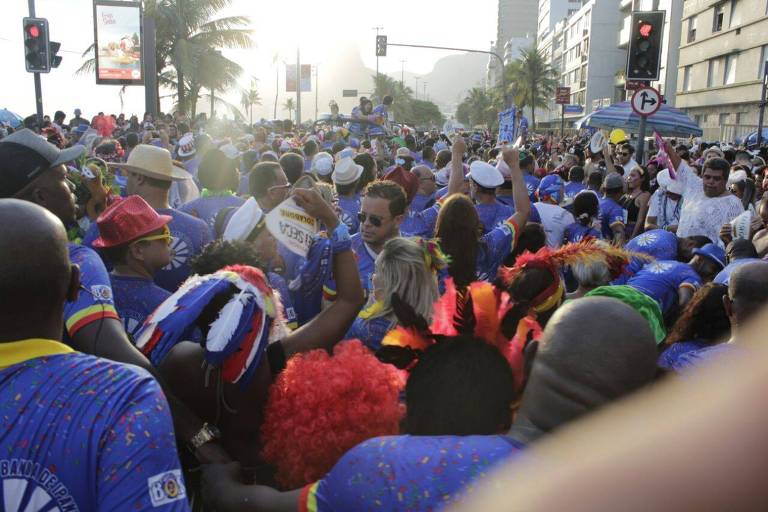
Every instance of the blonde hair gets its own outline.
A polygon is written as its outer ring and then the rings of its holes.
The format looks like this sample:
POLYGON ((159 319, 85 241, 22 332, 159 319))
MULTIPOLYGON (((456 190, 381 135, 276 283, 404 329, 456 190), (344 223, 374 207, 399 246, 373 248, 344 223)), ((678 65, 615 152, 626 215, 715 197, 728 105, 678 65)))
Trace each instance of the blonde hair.
POLYGON ((382 309, 374 317, 393 316, 393 311, 391 302, 392 294, 397 293, 402 300, 413 308, 415 312, 430 322, 432 315, 432 306, 439 296, 436 277, 425 261, 425 253, 421 245, 414 241, 406 238, 396 237, 386 242, 383 249, 376 260, 376 275, 383 289, 382 302, 382 309))

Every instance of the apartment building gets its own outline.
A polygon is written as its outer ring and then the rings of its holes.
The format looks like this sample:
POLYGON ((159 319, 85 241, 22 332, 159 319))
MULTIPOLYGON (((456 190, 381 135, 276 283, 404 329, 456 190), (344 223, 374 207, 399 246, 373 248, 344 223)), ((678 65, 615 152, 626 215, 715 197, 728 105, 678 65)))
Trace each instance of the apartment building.
POLYGON ((768 0, 686 0, 683 7, 681 44, 679 54, 676 106, 685 110, 703 128, 705 140, 723 140, 734 141, 757 127, 764 64, 768 55, 768 0))
MULTIPOLYGON (((516 58, 521 48, 529 46, 534 42, 537 23, 538 9, 538 0, 499 0, 498 7, 496 40, 491 46, 491 50, 503 58, 505 62, 510 62, 516 58)), ((490 56, 488 63, 486 85, 490 87, 498 84, 500 80, 500 66, 495 57, 490 56)))

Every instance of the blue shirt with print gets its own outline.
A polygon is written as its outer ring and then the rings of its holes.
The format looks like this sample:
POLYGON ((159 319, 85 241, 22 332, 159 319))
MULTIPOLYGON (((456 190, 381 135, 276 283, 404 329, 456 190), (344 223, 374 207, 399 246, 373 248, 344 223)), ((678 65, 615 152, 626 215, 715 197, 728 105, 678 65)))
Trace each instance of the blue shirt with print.
POLYGON ((701 278, 690 265, 676 261, 666 260, 659 260, 646 265, 636 274, 627 281, 628 285, 647 295, 658 302, 662 311, 665 315, 674 309, 678 301, 678 289, 686 284, 695 290, 701 286, 701 278))

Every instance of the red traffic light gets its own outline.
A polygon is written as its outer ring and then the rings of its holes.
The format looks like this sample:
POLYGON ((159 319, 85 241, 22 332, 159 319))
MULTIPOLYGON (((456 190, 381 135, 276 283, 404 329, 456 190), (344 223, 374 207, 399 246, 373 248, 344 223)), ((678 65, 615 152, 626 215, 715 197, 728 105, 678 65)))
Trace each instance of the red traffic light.
POLYGON ((641 36, 646 38, 650 36, 652 32, 653 28, 653 25, 649 23, 641 23, 640 27, 639 28, 639 32, 641 36))
POLYGON ((27 32, 31 37, 36 38, 40 36, 40 29, 37 25, 33 24, 27 27, 27 32))

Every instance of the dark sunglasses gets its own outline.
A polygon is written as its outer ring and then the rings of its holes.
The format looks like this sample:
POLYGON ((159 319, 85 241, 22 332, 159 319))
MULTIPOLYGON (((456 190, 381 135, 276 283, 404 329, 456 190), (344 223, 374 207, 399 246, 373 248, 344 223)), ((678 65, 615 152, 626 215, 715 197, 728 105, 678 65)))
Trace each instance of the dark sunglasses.
POLYGON ((631 155, 630 154, 630 153, 623 152, 619 152, 621 153, 618 153, 618 155, 626 157, 631 155))
POLYGON ((357 217, 360 223, 362 224, 366 222, 367 218, 374 227, 381 227, 383 220, 381 217, 374 215, 370 215, 363 212, 359 212, 357 217))

